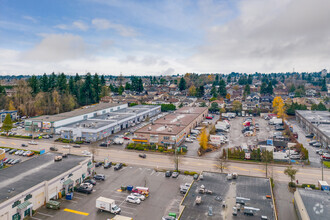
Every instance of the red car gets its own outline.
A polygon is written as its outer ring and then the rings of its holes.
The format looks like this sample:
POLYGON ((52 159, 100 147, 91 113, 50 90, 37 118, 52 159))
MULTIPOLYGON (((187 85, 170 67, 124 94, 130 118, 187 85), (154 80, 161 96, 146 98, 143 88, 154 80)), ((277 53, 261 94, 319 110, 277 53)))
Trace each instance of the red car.
POLYGON ((206 119, 212 120, 213 118, 210 116, 206 116, 206 119))
POLYGON ((128 137, 123 137, 124 140, 130 140, 130 138, 128 137))

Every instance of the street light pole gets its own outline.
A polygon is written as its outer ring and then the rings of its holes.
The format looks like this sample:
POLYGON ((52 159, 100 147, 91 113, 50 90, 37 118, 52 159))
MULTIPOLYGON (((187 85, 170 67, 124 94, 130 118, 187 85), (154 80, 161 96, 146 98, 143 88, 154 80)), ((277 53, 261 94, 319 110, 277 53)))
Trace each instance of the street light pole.
POLYGON ((321 156, 321 166, 322 170, 321 168, 322 172, 322 182, 324 180, 323 171, 323 156, 321 156))

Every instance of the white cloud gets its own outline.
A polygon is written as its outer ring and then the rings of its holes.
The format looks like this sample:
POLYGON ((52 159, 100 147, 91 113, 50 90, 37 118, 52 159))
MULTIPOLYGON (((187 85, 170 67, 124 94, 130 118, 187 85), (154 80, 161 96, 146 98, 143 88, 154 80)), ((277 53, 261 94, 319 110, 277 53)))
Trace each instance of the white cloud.
POLYGON ((23 54, 23 58, 27 60, 37 61, 50 62, 56 62, 58 61, 76 59, 85 56, 86 45, 83 39, 79 36, 74 35, 70 34, 49 34, 51 35, 46 35, 44 39, 37 45, 33 49, 28 51, 23 54))
POLYGON ((59 24, 55 26, 54 27, 58 29, 65 30, 71 30, 78 29, 82 31, 87 31, 89 28, 89 26, 85 23, 82 21, 75 21, 71 24, 59 24))
POLYGON ((199 48, 197 53, 186 61, 186 65, 199 72, 229 72, 233 71, 248 72, 262 71, 263 72, 279 72, 292 71, 293 66, 298 71, 316 71, 328 66, 329 62, 328 58, 330 54, 330 14, 328 10, 330 7, 330 1, 324 0, 313 1, 305 0, 284 0, 280 1, 276 0, 267 1, 261 0, 252 0, 250 1, 240 1, 238 5, 238 16, 234 19, 223 25, 214 26, 209 28, 207 34, 207 42, 199 48))
POLYGON ((30 16, 22 16, 22 18, 26 20, 31 21, 34 23, 37 23, 37 19, 34 18, 30 16))
POLYGON ((75 21, 74 23, 73 21, 73 26, 83 31, 87 31, 89 28, 89 26, 83 22, 81 21, 75 21))
POLYGON ((94 25, 96 29, 101 30, 113 29, 114 30, 118 32, 121 36, 128 37, 133 37, 138 35, 138 34, 133 28, 119 24, 117 24, 113 23, 106 19, 103 19, 97 18, 92 20, 92 24, 94 25))

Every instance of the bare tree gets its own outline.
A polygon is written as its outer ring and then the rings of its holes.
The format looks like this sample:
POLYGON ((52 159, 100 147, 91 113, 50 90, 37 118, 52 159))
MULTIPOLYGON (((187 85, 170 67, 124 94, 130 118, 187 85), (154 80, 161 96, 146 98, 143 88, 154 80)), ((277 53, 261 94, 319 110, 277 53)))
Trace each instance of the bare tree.
POLYGON ((177 149, 175 146, 174 150, 175 148, 175 152, 173 156, 173 160, 175 167, 175 171, 178 171, 179 169, 180 159, 181 159, 177 151, 177 149))
POLYGON ((92 155, 92 160, 94 163, 95 155, 97 152, 97 142, 93 142, 89 145, 88 149, 89 147, 89 150, 92 155))
POLYGON ((221 170, 221 172, 222 174, 227 165, 227 154, 225 149, 223 149, 223 150, 220 154, 219 156, 217 168, 221 170))

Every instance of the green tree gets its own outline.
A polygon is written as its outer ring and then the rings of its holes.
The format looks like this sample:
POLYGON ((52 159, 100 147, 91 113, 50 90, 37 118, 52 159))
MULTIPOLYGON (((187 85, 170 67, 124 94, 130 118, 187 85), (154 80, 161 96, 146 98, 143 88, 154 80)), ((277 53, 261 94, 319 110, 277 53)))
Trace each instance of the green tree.
POLYGON ((214 112, 220 111, 219 110, 218 103, 214 102, 211 104, 211 108, 210 106, 209 111, 213 113, 214 112))
POLYGON ((106 81, 104 75, 101 75, 100 83, 101 87, 106 85, 106 81))
POLYGON ((161 104, 161 111, 163 112, 172 111, 176 110, 176 106, 172 104, 161 104))
POLYGON ((244 88, 244 93, 245 95, 249 95, 251 92, 251 90, 249 84, 246 84, 244 88))
POLYGON ((219 83, 219 87, 218 91, 220 95, 221 96, 225 98, 227 94, 226 85, 224 80, 222 78, 219 83))
POLYGON ((125 90, 131 90, 131 84, 128 82, 126 82, 125 86, 125 90))
POLYGON ((296 174, 298 171, 299 170, 292 167, 293 166, 289 166, 284 170, 284 174, 290 177, 290 182, 293 182, 295 179, 296 174))
POLYGON ((48 92, 49 90, 49 82, 48 77, 45 72, 44 74, 40 79, 40 86, 42 91, 44 92, 48 92))
POLYGON ((186 89, 186 82, 183 76, 180 80, 179 85, 179 90, 182 91, 186 89))
POLYGON ((267 94, 268 90, 267 91, 267 86, 266 82, 263 82, 260 88, 260 94, 267 94))
POLYGON ((205 102, 201 102, 203 103, 200 103, 199 107, 207 107, 206 103, 205 102))
POLYGON ((8 132, 10 132, 10 131, 13 127, 13 123, 11 117, 11 115, 10 114, 6 114, 6 116, 3 122, 2 127, 2 131, 7 133, 7 137, 8 136, 8 132))
POLYGON ((290 88, 289 89, 290 94, 291 93, 295 92, 296 89, 294 84, 291 84, 290 88))
POLYGON ((38 78, 34 75, 28 80, 28 83, 31 88, 31 92, 34 97, 40 90, 38 78))
POLYGON ((64 73, 61 73, 57 78, 57 85, 58 91, 61 95, 62 94, 66 92, 68 88, 67 81, 66 77, 64 73))
POLYGON ((98 103, 100 99, 99 96, 100 98, 101 88, 100 81, 99 77, 97 73, 94 74, 96 75, 94 75, 92 84, 93 88, 94 92, 93 90, 93 96, 95 97, 92 97, 93 102, 94 102, 98 103))
POLYGON ((267 89, 267 94, 268 94, 272 95, 273 93, 273 88, 271 80, 268 84, 267 89))
POLYGON ((326 83, 326 78, 324 77, 321 84, 321 91, 328 91, 326 83))
POLYGON ((118 89, 119 96, 120 94, 121 96, 124 91, 124 87, 121 85, 118 89))

